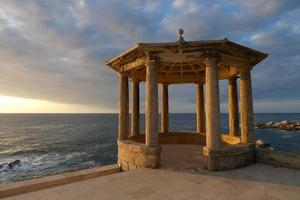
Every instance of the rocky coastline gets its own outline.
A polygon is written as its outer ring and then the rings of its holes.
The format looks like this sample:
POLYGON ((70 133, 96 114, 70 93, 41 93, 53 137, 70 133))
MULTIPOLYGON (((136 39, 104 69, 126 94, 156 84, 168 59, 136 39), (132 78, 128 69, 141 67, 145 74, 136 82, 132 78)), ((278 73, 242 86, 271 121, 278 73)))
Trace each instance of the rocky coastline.
POLYGON ((281 121, 275 122, 274 121, 270 121, 262 123, 257 123, 255 124, 255 128, 260 129, 277 129, 287 131, 300 131, 300 120, 293 120, 291 121, 285 120, 281 121))

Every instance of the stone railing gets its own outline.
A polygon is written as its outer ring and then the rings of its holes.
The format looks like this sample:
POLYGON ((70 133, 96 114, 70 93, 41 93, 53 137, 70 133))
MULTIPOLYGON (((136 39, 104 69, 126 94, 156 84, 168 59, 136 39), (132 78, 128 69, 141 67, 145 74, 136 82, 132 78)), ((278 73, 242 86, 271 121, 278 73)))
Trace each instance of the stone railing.
MULTIPOLYGON (((176 132, 160 133, 159 136, 159 143, 162 144, 192 144, 205 146, 206 144, 206 140, 205 135, 204 133, 190 132, 185 132, 181 131, 183 132, 176 132)), ((239 137, 229 136, 231 135, 226 134, 222 134, 221 137, 223 143, 230 144, 239 144, 241 141, 239 137)), ((129 140, 131 140, 140 143, 145 143, 145 135, 143 134, 138 134, 140 135, 130 137, 129 140)))
POLYGON ((120 172, 120 167, 115 164, 114 165, 110 165, 83 170, 72 172, 65 173, 39 178, 8 184, 0 184, 0 198, 12 196, 24 193, 31 192, 52 187, 58 186, 84 180, 115 173, 120 172))

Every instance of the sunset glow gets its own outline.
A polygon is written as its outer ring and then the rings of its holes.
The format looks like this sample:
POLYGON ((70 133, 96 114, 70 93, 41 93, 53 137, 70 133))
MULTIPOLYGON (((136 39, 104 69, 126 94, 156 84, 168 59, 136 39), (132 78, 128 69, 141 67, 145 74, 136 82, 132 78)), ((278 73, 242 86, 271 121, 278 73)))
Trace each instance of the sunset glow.
POLYGON ((71 104, 60 103, 42 100, 14 97, 8 96, 4 96, 0 95, 0 113, 74 113, 75 110, 77 114, 78 113, 89 113, 106 112, 110 112, 106 109, 102 109, 90 106, 71 104))

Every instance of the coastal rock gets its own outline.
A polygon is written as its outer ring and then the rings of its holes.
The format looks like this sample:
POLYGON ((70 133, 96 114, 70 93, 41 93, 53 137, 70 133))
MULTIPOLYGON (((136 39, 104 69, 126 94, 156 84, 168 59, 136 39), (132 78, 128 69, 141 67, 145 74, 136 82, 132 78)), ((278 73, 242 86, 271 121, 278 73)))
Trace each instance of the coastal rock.
POLYGON ((18 166, 20 167, 21 165, 21 161, 20 160, 16 160, 8 164, 8 168, 10 169, 14 169, 17 165, 18 166))
POLYGON ((300 121, 292 120, 294 121, 283 120, 279 122, 276 122, 270 121, 263 123, 257 123, 255 124, 255 128, 261 129, 265 129, 270 128, 283 130, 288 131, 300 131, 300 121))
POLYGON ((261 139, 258 139, 256 142, 256 147, 259 148, 266 148, 272 146, 270 144, 261 139))
POLYGON ((264 124, 267 126, 272 126, 273 125, 273 121, 270 121, 264 124))

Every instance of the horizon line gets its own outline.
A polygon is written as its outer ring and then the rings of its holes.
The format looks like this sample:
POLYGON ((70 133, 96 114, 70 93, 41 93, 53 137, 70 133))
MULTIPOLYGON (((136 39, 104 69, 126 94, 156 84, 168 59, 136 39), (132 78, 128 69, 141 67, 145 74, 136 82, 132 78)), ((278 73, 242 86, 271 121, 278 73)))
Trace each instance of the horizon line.
MULTIPOLYGON (((8 113, 5 112, 1 113, 0 114, 118 114, 118 112, 85 112, 65 112, 35 112, 29 113, 25 112, 21 113, 17 112, 10 112, 12 113, 6 112, 8 113)), ((300 112, 254 112, 254 114, 300 114, 300 112)), ((196 114, 196 112, 171 112, 168 114, 196 114)), ((220 112, 220 114, 228 114, 228 112, 220 112)), ((144 111, 143 113, 139 113, 141 114, 145 114, 144 111)), ((129 114, 131 114, 130 112, 129 114)), ((161 114, 160 112, 159 114, 161 114)))

